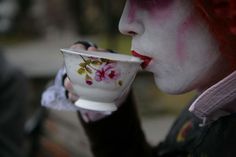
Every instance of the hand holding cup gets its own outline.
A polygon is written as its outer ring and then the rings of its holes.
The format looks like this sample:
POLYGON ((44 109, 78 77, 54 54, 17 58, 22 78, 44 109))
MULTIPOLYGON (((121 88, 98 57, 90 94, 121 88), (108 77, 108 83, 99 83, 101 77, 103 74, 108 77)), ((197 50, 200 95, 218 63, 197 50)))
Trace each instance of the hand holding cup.
POLYGON ((92 110, 101 111, 113 111, 117 109, 115 104, 116 100, 124 94, 128 90, 132 83, 134 79, 136 74, 140 68, 141 60, 135 57, 127 55, 110 53, 104 52, 96 52, 96 47, 91 47, 86 50, 81 46, 70 49, 60 49, 63 54, 65 64, 68 77, 71 82, 71 84, 66 78, 65 83, 65 87, 70 91, 68 97, 73 101, 75 101, 75 105, 81 108, 92 110))

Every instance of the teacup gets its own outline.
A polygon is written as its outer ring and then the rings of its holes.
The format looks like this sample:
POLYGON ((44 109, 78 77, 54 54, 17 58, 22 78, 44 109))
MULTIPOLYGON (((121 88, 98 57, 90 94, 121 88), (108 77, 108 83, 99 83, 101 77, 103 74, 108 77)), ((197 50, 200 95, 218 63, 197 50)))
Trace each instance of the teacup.
POLYGON ((130 87, 139 69, 142 62, 139 58, 132 56, 121 54, 106 52, 102 52, 82 50, 61 49, 64 59, 66 70, 68 77, 72 83, 73 89, 79 96, 79 99, 74 104, 79 107, 90 110, 103 111, 116 111, 117 107, 115 103, 130 87))

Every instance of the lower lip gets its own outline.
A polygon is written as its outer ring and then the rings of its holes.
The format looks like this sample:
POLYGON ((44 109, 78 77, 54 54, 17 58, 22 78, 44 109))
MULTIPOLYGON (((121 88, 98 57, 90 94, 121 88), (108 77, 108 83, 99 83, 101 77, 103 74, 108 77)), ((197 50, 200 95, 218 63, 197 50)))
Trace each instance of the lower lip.
POLYGON ((138 53, 136 51, 132 50, 131 52, 133 56, 140 58, 143 62, 141 63, 141 67, 144 69, 147 67, 152 59, 151 57, 145 56, 138 53))

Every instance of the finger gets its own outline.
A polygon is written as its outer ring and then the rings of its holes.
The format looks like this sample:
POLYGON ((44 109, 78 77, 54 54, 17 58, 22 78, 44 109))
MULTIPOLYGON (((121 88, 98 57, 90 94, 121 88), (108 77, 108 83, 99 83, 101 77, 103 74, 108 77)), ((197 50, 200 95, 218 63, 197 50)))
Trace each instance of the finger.
POLYGON ((82 44, 76 44, 74 45, 73 45, 69 48, 76 51, 77 50, 85 49, 84 50, 87 48, 82 44))
POLYGON ((97 48, 92 46, 88 48, 88 51, 97 51, 97 48))
POLYGON ((97 45, 95 43, 87 41, 78 41, 73 44, 81 44, 85 46, 85 49, 87 49, 92 46, 93 47, 97 48, 97 45))
POLYGON ((68 93, 68 99, 72 102, 74 102, 78 100, 79 98, 79 96, 75 94, 71 93, 68 93))
POLYGON ((64 81, 64 85, 65 89, 69 91, 70 92, 74 91, 73 90, 73 87, 71 82, 67 76, 64 81))
POLYGON ((67 97, 69 97, 69 94, 76 95, 77 95, 73 88, 72 84, 68 77, 67 76, 64 82, 64 86, 67 91, 68 92, 67 97))

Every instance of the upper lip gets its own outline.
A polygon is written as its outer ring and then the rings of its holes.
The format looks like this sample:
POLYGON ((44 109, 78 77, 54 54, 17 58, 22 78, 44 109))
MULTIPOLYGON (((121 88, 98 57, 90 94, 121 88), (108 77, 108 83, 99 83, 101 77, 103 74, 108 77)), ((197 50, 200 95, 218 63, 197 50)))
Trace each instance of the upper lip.
POLYGON ((141 67, 144 69, 147 67, 152 59, 152 58, 148 56, 142 55, 134 50, 131 51, 131 52, 133 56, 140 58, 143 62, 141 63, 141 67))

